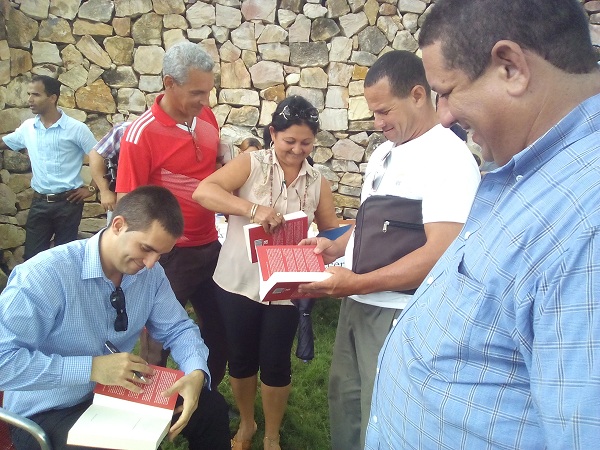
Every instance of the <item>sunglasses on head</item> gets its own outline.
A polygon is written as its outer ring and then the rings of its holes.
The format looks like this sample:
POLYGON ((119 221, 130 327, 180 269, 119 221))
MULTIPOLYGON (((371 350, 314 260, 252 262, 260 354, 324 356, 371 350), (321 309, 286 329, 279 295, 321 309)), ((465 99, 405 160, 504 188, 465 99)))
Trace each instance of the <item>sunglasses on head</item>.
POLYGON ((284 117, 285 120, 289 120, 293 117, 299 118, 307 121, 312 122, 318 123, 319 119, 319 114, 317 108, 297 109, 286 105, 283 109, 279 114, 279 115, 284 117))
POLYGON ((119 332, 122 331, 126 331, 128 327, 128 318, 126 310, 125 301, 125 296, 123 291, 121 287, 117 287, 110 295, 110 302, 112 307, 116 310, 117 314, 114 324, 114 330, 119 332))

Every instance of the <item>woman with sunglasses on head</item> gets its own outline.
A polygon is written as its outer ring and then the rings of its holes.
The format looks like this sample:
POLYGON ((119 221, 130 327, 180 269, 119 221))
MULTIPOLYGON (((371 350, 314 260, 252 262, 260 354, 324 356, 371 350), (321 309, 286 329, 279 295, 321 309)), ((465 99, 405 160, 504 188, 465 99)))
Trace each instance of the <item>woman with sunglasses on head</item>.
POLYGON ((338 226, 330 185, 306 160, 312 151, 319 124, 317 111, 304 97, 292 96, 282 101, 273 113, 272 122, 265 128, 264 139, 267 149, 242 154, 201 182, 193 195, 194 199, 208 209, 229 215, 229 227, 213 279, 219 287, 218 298, 226 326, 229 351, 229 372, 231 385, 240 414, 240 426, 232 441, 232 450, 251 449, 251 441, 256 429, 254 418, 254 403, 260 369, 261 392, 265 421, 264 450, 279 450, 279 431, 291 387, 291 350, 298 321, 298 311, 290 300, 262 303, 259 298, 259 264, 251 264, 248 259, 244 237, 243 226, 249 223, 261 224, 266 231, 272 232, 284 222, 283 215, 301 210, 307 214, 309 223, 314 219, 321 231, 338 226))

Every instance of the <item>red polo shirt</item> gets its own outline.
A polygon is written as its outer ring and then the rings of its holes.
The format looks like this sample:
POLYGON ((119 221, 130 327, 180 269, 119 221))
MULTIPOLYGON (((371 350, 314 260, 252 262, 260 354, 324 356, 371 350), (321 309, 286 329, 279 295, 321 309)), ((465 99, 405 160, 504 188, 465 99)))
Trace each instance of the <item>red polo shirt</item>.
POLYGON ((219 134, 217 121, 210 108, 204 107, 196 118, 194 131, 196 146, 191 134, 185 126, 179 126, 158 104, 164 95, 159 95, 151 108, 130 125, 121 142, 116 189, 120 193, 127 193, 139 186, 151 184, 166 187, 175 195, 182 209, 184 220, 184 234, 177 242, 177 246, 186 247, 203 245, 217 240, 214 213, 204 208, 192 199, 192 195, 199 182, 215 171, 219 134), (196 144, 200 149, 197 153, 196 144))

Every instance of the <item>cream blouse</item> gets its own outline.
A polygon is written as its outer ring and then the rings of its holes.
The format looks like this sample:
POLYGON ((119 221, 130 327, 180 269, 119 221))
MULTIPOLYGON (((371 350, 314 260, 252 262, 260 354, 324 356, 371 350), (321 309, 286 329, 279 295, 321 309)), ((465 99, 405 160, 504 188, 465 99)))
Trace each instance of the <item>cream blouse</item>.
MULTIPOLYGON (((266 207, 272 200, 275 211, 285 214, 302 210, 307 214, 309 223, 313 222, 315 210, 319 204, 321 184, 321 174, 304 160, 297 177, 289 186, 284 183, 284 173, 278 161, 274 150, 270 149, 251 152, 251 170, 248 179, 235 195, 239 197, 266 207)), ((245 296, 260 303, 259 294, 259 272, 257 263, 253 264, 248 259, 243 230, 243 226, 249 223, 249 219, 241 216, 229 215, 227 234, 221 250, 213 278, 220 287, 227 291, 245 296)), ((281 304, 288 305, 292 303, 288 300, 263 303, 267 305, 281 304)))

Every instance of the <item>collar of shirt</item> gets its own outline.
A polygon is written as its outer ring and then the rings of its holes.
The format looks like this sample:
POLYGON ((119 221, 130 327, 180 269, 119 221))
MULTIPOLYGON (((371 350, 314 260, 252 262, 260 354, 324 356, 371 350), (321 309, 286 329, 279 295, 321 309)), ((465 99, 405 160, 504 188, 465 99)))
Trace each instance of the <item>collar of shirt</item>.
POLYGON ((587 99, 581 103, 564 117, 555 125, 525 149, 514 156, 511 161, 499 170, 499 173, 511 167, 517 181, 526 176, 536 171, 557 155, 563 149, 570 146, 575 142, 588 135, 590 130, 590 122, 599 114, 597 106, 600 100, 600 93, 587 99))
MULTIPOLYGON (((85 256, 83 259, 81 275, 81 280, 97 278, 102 278, 107 282, 113 284, 106 276, 103 271, 100 254, 100 243, 101 237, 106 229, 105 227, 96 234, 90 238, 88 240, 85 247, 85 256)), ((134 282, 138 275, 148 270, 145 267, 134 275, 123 274, 121 285, 121 287, 125 288, 129 285, 134 282)))
MULTIPOLYGON (((47 128, 58 127, 59 127, 63 129, 66 129, 66 120, 64 111, 62 109, 58 108, 58 110, 61 114, 60 118, 49 127, 47 128)), ((39 114, 35 116, 34 123, 34 127, 37 128, 47 129, 43 124, 41 121, 41 117, 39 114)))

